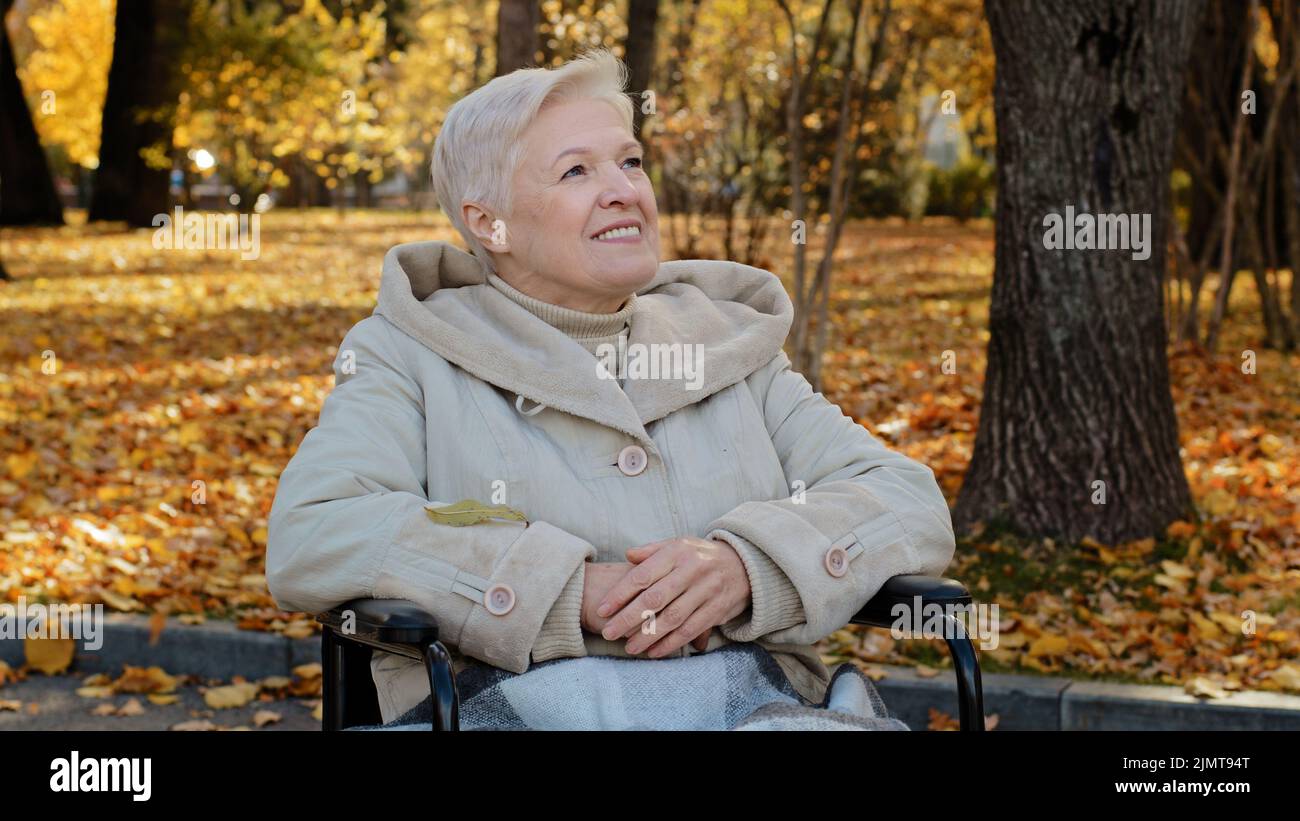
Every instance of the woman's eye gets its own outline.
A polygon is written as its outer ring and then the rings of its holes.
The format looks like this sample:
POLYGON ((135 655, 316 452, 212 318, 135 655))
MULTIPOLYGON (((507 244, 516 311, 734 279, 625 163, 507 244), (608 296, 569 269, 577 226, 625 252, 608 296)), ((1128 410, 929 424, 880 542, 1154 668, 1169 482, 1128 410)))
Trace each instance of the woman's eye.
MULTIPOLYGON (((629 157, 623 163, 634 162, 637 168, 643 168, 643 158, 637 157, 629 157)), ((583 169, 584 165, 578 165, 571 168, 562 175, 561 179, 565 179, 569 177, 570 173, 575 170, 583 169)))

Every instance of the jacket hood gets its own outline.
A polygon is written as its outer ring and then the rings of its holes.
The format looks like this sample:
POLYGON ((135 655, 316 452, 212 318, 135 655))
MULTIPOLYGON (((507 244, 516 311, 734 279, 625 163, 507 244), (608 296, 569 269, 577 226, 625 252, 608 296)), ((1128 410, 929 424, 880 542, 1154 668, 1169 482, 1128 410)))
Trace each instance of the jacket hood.
POLYGON ((650 449, 655 447, 644 426, 748 377, 780 352, 793 320, 793 306, 778 277, 769 271, 726 260, 678 260, 661 263, 654 279, 635 294, 628 338, 629 359, 639 345, 664 344, 700 345, 697 379, 628 379, 621 388, 616 380, 599 376, 594 357, 575 341, 487 284, 487 271, 475 257, 442 240, 397 244, 385 254, 377 304, 373 311, 443 358, 483 380, 532 401, 605 424, 637 438, 650 449))

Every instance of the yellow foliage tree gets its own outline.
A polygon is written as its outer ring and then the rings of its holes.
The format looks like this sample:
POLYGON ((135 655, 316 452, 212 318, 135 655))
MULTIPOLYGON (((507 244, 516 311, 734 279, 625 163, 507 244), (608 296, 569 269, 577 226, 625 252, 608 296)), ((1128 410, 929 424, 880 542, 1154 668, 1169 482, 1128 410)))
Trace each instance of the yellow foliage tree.
POLYGON ((97 168, 102 112, 112 54, 115 0, 60 0, 33 11, 27 19, 35 47, 25 60, 20 60, 18 69, 41 142, 48 147, 60 147, 70 162, 88 169, 97 168))

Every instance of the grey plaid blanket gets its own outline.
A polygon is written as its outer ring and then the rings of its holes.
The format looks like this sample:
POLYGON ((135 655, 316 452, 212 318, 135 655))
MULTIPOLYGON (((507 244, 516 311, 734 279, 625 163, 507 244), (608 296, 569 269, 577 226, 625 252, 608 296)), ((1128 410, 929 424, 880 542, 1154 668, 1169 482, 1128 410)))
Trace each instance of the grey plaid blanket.
MULTIPOLYGON (((872 681, 851 664, 843 662, 834 671, 823 702, 815 705, 797 693, 768 652, 755 643, 736 643, 705 654, 648 661, 604 656, 556 659, 534 664, 520 675, 487 665, 471 665, 457 676, 461 730, 909 730, 906 724, 889 715, 872 681)), ((388 724, 348 728, 360 730, 431 730, 432 715, 429 698, 388 724)))

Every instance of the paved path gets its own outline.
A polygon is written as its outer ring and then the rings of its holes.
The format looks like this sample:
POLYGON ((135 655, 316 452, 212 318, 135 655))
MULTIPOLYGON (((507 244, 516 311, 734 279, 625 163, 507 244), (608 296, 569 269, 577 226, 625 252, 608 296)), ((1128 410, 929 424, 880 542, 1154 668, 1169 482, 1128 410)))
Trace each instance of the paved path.
POLYGON ((155 705, 142 694, 117 694, 104 699, 82 697, 75 693, 85 675, 69 674, 50 677, 32 672, 25 681, 8 683, 0 687, 0 702, 16 700, 22 702, 18 711, 0 710, 0 732, 12 730, 165 730, 181 722, 206 719, 216 725, 228 728, 243 726, 255 732, 290 730, 320 731, 320 723, 311 714, 317 700, 290 698, 267 702, 254 700, 244 707, 225 709, 211 709, 205 704, 199 683, 183 684, 175 688, 180 701, 170 705, 155 705), (133 698, 139 700, 144 712, 136 716, 97 716, 92 713, 98 706, 107 703, 120 707, 133 698), (257 729, 253 723, 254 713, 266 709, 281 715, 281 721, 257 729), (37 705, 38 713, 29 712, 29 706, 37 705))

